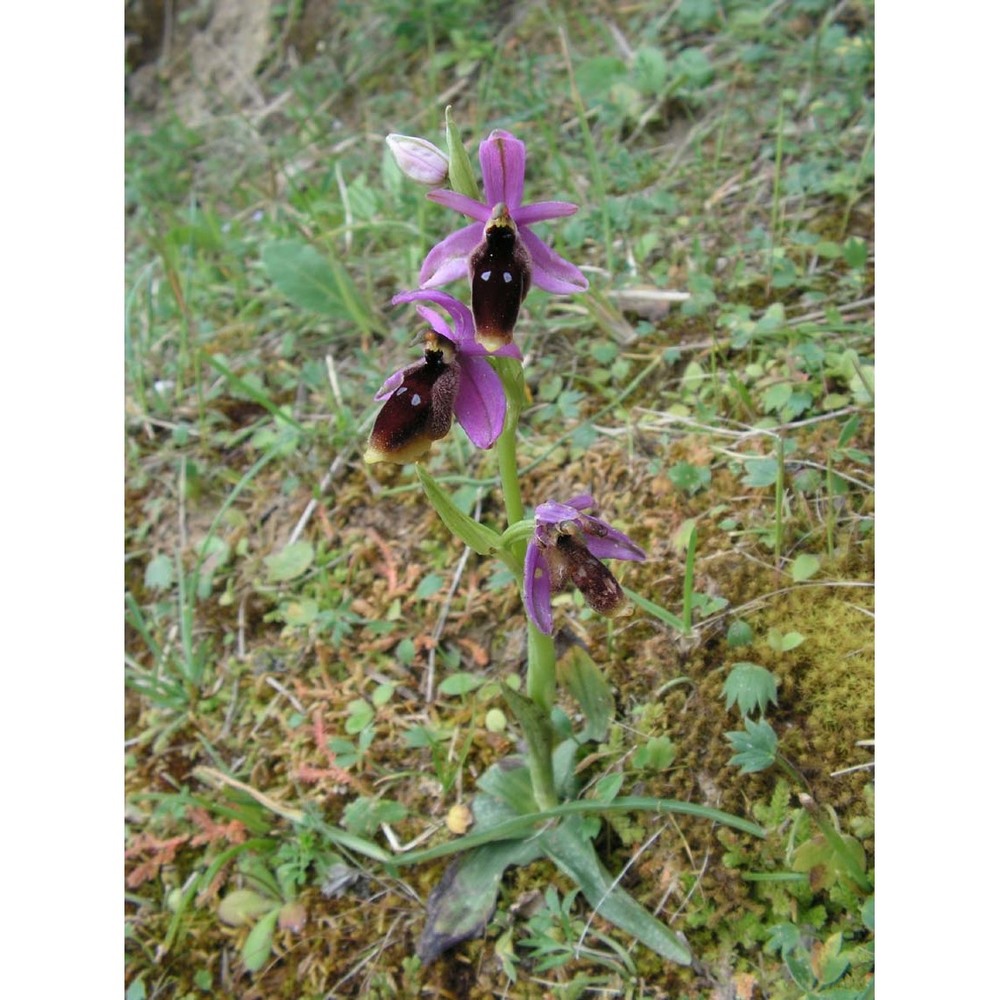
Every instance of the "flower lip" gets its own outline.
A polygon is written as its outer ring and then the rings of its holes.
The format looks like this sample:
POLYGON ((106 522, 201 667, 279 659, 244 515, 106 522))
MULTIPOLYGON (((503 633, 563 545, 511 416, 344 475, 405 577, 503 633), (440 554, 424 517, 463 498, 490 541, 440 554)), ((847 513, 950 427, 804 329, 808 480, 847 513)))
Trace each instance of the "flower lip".
POLYGON ((483 230, 483 239, 471 253, 469 259, 469 272, 476 339, 489 350, 496 350, 511 342, 521 304, 531 285, 532 266, 530 256, 518 234, 517 227, 504 202, 497 202, 483 230))
POLYGON ((436 334, 429 333, 424 359, 394 374, 383 386, 376 398, 385 402, 377 416, 363 460, 369 463, 384 461, 401 464, 420 459, 429 451, 433 441, 444 437, 450 428, 461 377, 460 369, 453 359, 453 352, 445 349, 443 341, 439 342, 436 334))

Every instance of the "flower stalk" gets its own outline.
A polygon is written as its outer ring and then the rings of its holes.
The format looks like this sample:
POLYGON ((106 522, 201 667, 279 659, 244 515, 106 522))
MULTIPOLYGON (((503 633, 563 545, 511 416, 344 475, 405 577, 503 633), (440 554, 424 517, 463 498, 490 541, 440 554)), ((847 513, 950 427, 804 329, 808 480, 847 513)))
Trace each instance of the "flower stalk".
MULTIPOLYGON (((518 419, 524 400, 523 368, 519 360, 512 358, 498 358, 496 368, 507 395, 507 417, 504 428, 497 442, 499 472, 508 525, 513 525, 524 519, 524 507, 521 493, 516 454, 516 436, 518 419)), ((555 651, 552 636, 543 634, 528 618, 528 662, 526 688, 529 698, 548 715, 555 701, 555 651)), ((523 567, 528 541, 524 539, 513 544, 511 548, 514 559, 518 566, 523 567)), ((519 583, 523 593, 524 583, 523 578, 519 583)))

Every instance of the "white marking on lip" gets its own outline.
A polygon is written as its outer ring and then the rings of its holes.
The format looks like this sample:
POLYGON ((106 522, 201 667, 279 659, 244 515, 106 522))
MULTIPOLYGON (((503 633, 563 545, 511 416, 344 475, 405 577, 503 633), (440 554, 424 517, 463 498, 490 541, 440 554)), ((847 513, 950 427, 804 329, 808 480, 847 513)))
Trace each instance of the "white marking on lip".
POLYGON ((511 283, 513 280, 512 272, 506 271, 503 274, 503 279, 505 283, 511 283))
POLYGON ((420 405, 421 401, 421 397, 418 393, 414 393, 411 402, 411 406, 416 406, 420 405))
POLYGON ((488 281, 492 273, 491 270, 482 271, 481 278, 484 281, 488 281))

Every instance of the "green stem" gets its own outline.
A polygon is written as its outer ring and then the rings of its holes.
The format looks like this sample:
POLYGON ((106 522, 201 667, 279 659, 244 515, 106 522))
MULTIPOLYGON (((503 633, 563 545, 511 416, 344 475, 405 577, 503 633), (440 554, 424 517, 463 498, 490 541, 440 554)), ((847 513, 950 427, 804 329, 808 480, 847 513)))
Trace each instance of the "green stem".
MULTIPOLYGON (((516 450, 516 433, 518 420, 524 399, 523 368, 516 359, 498 358, 495 363, 508 399, 508 411, 504 429, 497 442, 499 472, 506 513, 509 526, 524 519, 524 507, 520 489, 516 450)), ((542 713, 545 727, 550 726, 549 715, 555 700, 555 649, 552 637, 541 632, 528 619, 528 662, 526 686, 527 695, 542 713)), ((542 750, 545 741, 529 740, 529 768, 536 800, 541 808, 550 808, 557 800, 552 769, 551 752, 542 750)), ((511 546, 515 564, 523 568, 528 543, 527 538, 511 546)), ((523 591, 523 578, 519 583, 523 591)))

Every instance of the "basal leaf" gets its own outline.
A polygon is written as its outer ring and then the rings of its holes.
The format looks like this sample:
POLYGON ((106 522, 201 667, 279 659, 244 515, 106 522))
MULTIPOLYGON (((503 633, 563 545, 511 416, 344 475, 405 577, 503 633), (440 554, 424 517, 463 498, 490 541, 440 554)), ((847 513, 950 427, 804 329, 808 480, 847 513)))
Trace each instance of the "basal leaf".
POLYGON ((431 893, 427 905, 427 921, 417 946, 417 955, 424 964, 430 963, 451 947, 480 933, 495 909, 498 890, 503 873, 509 865, 527 865, 543 854, 538 840, 509 840, 481 846, 458 858, 449 865, 441 880, 431 893))
POLYGON ((692 955, 688 947, 677 935, 644 908, 616 883, 599 861, 593 846, 574 817, 544 831, 539 839, 546 853, 559 869, 580 887, 588 901, 600 915, 640 941, 660 956, 683 965, 690 964, 692 955))

